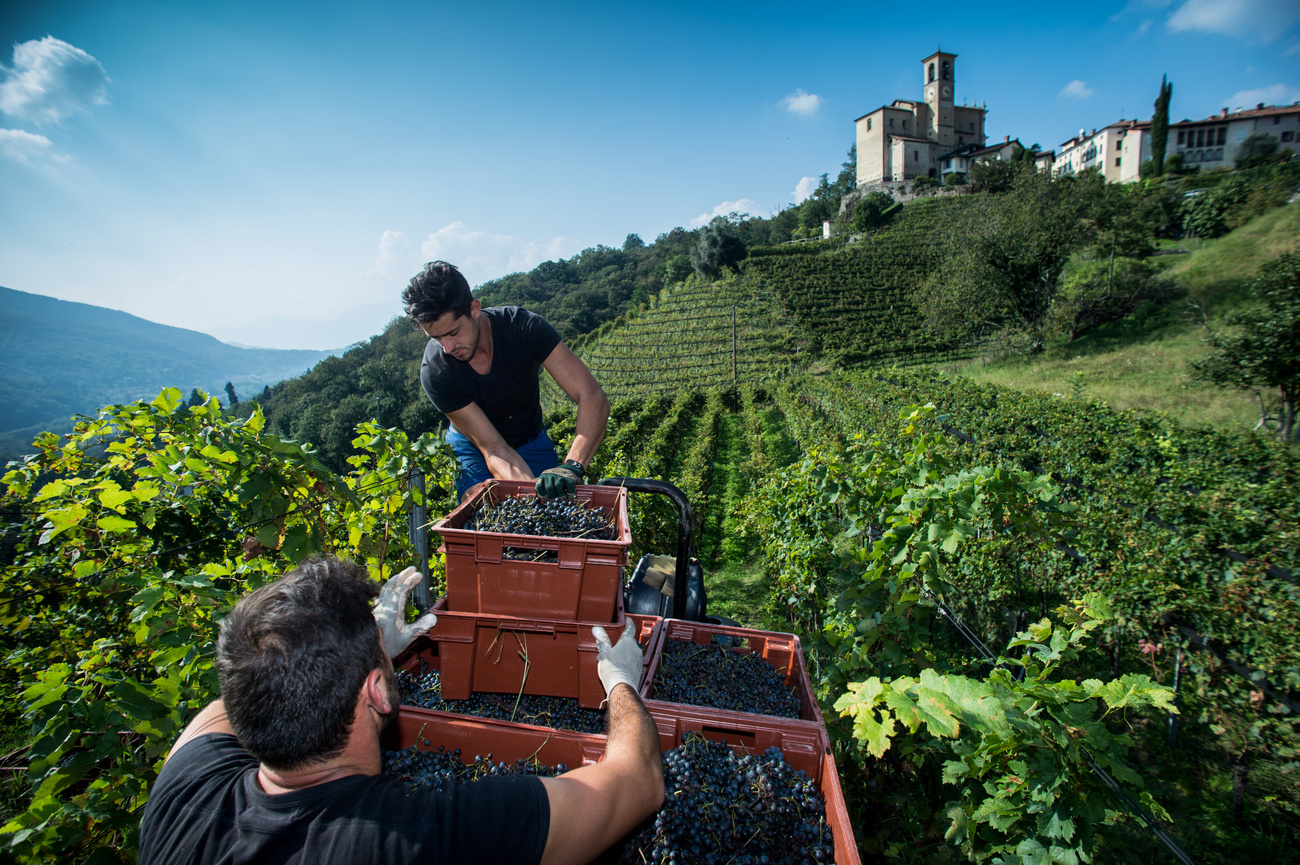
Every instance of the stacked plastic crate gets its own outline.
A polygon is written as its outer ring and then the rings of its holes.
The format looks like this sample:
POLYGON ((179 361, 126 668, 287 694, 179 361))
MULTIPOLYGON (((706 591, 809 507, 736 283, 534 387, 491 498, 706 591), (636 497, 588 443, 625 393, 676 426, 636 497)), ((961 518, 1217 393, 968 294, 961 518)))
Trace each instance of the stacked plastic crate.
MULTIPOLYGON (((616 640, 630 616, 645 657, 641 695, 659 731, 661 750, 671 750, 690 732, 727 744, 739 751, 758 754, 775 745, 790 765, 807 773, 823 792, 839 865, 857 865, 859 859, 823 720, 814 697, 798 638, 789 634, 628 614, 623 610, 623 575, 632 541, 625 488, 578 485, 577 501, 611 514, 615 539, 566 538, 470 530, 465 526, 480 507, 512 497, 533 495, 532 482, 496 481, 432 526, 444 538, 447 592, 434 606, 439 622, 395 663, 414 677, 437 669, 443 700, 464 700, 478 694, 529 695, 575 699, 582 709, 598 709, 605 698, 598 676, 593 626, 601 625, 616 640), (760 655, 777 670, 800 703, 798 719, 674 702, 656 697, 656 680, 666 639, 760 655), (520 550, 536 551, 536 555, 520 557, 520 550)), ((464 760, 492 752, 495 761, 530 758, 573 766, 599 759, 604 750, 605 735, 514 721, 493 720, 403 705, 396 733, 398 747, 461 749, 464 760)))

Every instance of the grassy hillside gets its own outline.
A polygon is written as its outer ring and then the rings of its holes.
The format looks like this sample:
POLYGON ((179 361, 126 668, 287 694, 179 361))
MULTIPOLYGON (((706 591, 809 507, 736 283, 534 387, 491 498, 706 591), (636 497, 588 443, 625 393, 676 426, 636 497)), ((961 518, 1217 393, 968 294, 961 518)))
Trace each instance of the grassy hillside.
POLYGON ((1074 343, 1052 345, 1039 357, 998 360, 982 359, 946 365, 945 371, 964 375, 981 382, 1040 392, 1081 395, 1102 400, 1116 409, 1143 409, 1165 412, 1185 423, 1249 429, 1258 421, 1258 408, 1251 395, 1188 382, 1188 360, 1205 355, 1206 320, 1211 328, 1221 327, 1224 314, 1243 303, 1247 288, 1263 262, 1300 247, 1300 202, 1267 213, 1219 239, 1187 241, 1165 273, 1178 293, 1164 306, 1143 308, 1125 320, 1100 328, 1074 343))

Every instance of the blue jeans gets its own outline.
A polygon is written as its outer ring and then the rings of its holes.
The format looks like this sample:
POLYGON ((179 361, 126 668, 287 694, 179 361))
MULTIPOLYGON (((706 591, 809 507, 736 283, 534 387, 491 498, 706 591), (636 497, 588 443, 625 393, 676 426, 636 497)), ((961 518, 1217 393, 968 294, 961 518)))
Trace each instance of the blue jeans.
MULTIPOLYGON (((450 425, 444 439, 451 445, 460 466, 456 487, 458 497, 471 487, 492 477, 483 455, 470 439, 450 425)), ((515 449, 536 476, 545 470, 558 466, 560 462, 555 450, 554 444, 544 427, 537 437, 515 449)))

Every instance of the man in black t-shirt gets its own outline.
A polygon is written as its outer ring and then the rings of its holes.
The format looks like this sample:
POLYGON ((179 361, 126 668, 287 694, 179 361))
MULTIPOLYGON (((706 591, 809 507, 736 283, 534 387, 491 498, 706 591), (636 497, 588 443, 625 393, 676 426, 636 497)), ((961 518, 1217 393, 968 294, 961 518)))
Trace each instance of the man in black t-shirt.
POLYGON ((608 741, 604 759, 553 778, 531 776, 489 777, 437 793, 412 789, 381 774, 380 740, 384 729, 396 718, 400 700, 390 659, 436 621, 431 614, 410 625, 402 617, 409 591, 422 577, 411 567, 387 582, 372 613, 369 603, 378 587, 358 565, 328 557, 307 560, 291 573, 245 597, 222 623, 216 658, 222 697, 199 712, 175 743, 145 805, 139 839, 139 863, 231 863, 347 863, 442 865, 469 863, 578 863, 592 860, 660 806, 664 794, 657 730, 637 696, 642 654, 629 629, 615 645, 596 628, 598 672, 608 697, 608 741))
POLYGON ((401 296, 406 312, 430 338, 421 365, 421 383, 428 398, 451 421, 447 436, 461 466, 456 489, 463 496, 473 486, 490 478, 525 480, 537 478, 536 491, 544 497, 572 494, 604 437, 610 402, 586 366, 561 340, 554 328, 539 316, 515 306, 481 308, 464 277, 453 265, 435 260, 414 277, 401 296), (574 438, 562 466, 543 424, 538 375, 543 366, 577 406, 574 438))

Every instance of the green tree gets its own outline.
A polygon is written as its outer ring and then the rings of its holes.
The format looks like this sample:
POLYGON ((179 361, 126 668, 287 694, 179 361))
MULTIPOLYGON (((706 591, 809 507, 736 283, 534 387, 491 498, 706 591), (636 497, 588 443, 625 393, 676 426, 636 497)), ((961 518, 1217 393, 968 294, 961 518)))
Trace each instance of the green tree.
POLYGON ((970 184, 975 191, 1001 194, 1010 191, 1016 171, 1010 162, 997 159, 986 159, 978 161, 971 166, 968 179, 970 184))
POLYGON ((1151 168, 1152 176, 1161 176, 1164 170, 1165 155, 1167 147, 1169 116, 1169 104, 1172 92, 1172 84, 1167 81, 1167 76, 1163 76, 1159 94, 1154 104, 1154 111, 1151 124, 1151 168))
POLYGON ((635 249, 640 249, 645 247, 645 243, 639 235, 635 233, 629 233, 625 239, 622 248, 625 253, 635 249))
POLYGON ((224 389, 228 397, 228 406, 232 409, 239 404, 239 400, 232 382, 229 381, 225 384, 224 389))
POLYGON ((197 388, 193 388, 189 397, 186 403, 187 406, 192 407, 203 406, 206 402, 206 396, 197 388))
POLYGON ((1082 267, 1067 278, 1053 303, 1047 326, 1048 330, 1063 333, 1071 343, 1099 325, 1120 319, 1132 311, 1144 300, 1156 298, 1159 286, 1152 278, 1154 268, 1145 261, 1121 257, 1094 261, 1082 267))
POLYGON ((859 198, 855 204, 853 218, 853 228, 858 231, 866 231, 885 226, 902 207, 889 195, 881 191, 874 191, 859 198))
POLYGON ((941 241, 942 263, 914 294, 928 330, 942 340, 969 337, 999 329, 1016 352, 1034 354, 1041 350, 1046 319, 1069 255, 1096 237, 1096 225, 1084 216, 1091 207, 1099 181, 1091 173, 1056 180, 1035 171, 1016 173, 1009 191, 1001 195, 981 196, 962 209, 946 224, 941 241))
POLYGON ((1279 142, 1277 138, 1267 133, 1261 132, 1255 132, 1248 135, 1238 146, 1235 158, 1235 163, 1238 168, 1243 169, 1266 164, 1273 160, 1279 149, 1279 142))
POLYGON ((1206 381, 1220 387, 1248 390, 1254 393, 1260 404, 1260 420, 1255 429, 1271 429, 1282 441, 1293 442, 1300 440, 1300 429, 1296 422, 1296 408, 1300 395, 1300 253, 1290 253, 1266 263, 1251 288, 1258 305, 1227 316, 1227 323, 1237 330, 1232 333, 1213 333, 1208 340, 1214 352, 1206 358, 1192 362, 1194 380, 1206 381))
POLYGON ((713 279, 725 268, 734 269, 739 262, 745 258, 747 250, 733 230, 733 222, 726 217, 717 216, 701 232, 698 241, 691 251, 691 263, 696 273, 703 279, 713 279))

